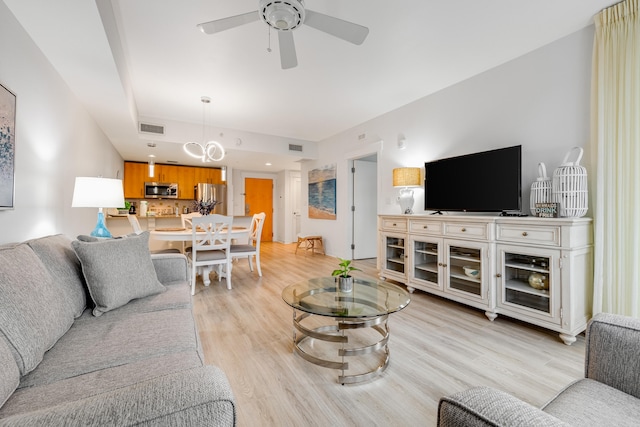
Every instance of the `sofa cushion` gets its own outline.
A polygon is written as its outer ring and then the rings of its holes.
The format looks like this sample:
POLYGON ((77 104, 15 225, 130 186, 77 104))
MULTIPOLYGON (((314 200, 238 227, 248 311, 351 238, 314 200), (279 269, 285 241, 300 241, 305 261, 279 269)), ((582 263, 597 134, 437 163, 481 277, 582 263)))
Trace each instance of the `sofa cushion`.
POLYGON ((23 376, 35 368, 41 360, 43 356, 72 325, 74 317, 54 281, 48 270, 29 246, 24 243, 12 248, 0 249, 0 318, 0 330, 14 350, 14 358, 23 376))
POLYGON ((54 284, 60 287, 60 292, 64 295, 64 299, 69 305, 75 317, 79 317, 83 312, 87 306, 86 293, 86 286, 79 261, 71 246, 71 240, 63 235, 55 235, 31 240, 26 242, 34 251, 38 256, 46 267, 54 279, 54 284))
POLYGON ((134 299, 145 297, 163 292, 165 288, 158 280, 151 258, 148 246, 149 233, 145 232, 137 236, 124 239, 110 239, 93 242, 73 241, 72 245, 82 265, 82 269, 91 297, 95 304, 93 315, 98 316, 104 313, 122 306, 134 299))
POLYGON ((191 307, 180 309, 174 309, 137 313, 131 312, 121 313, 117 310, 106 313, 97 320, 89 311, 75 321, 74 325, 46 355, 38 368, 21 379, 20 388, 39 386, 87 374, 180 352, 190 351, 198 355, 199 342, 191 307))
POLYGON ((20 372, 17 364, 10 347, 3 336, 0 335, 0 408, 4 403, 12 394, 17 387, 20 379, 20 372))
POLYGON ((640 419, 640 400, 630 395, 599 382, 589 379, 583 379, 575 382, 568 386, 553 399, 543 407, 544 411, 560 419, 569 424, 579 426, 596 426, 615 425, 616 427, 637 426, 640 419))

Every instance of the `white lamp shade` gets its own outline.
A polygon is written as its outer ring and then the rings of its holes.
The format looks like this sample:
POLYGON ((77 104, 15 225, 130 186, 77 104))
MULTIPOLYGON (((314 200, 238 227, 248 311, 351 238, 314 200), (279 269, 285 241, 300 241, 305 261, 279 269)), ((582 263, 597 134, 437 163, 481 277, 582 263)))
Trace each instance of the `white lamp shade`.
POLYGON ((76 177, 72 202, 72 207, 114 208, 123 208, 125 205, 122 180, 116 179, 89 177, 76 177))

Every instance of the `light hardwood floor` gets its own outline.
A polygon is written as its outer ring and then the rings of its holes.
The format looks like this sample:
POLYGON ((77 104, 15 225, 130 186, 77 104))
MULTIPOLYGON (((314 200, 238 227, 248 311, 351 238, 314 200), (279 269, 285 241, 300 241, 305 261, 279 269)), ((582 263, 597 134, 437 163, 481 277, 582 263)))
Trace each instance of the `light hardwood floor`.
MULTIPOLYGON (((500 316, 491 323, 481 311, 416 291, 408 308, 389 316, 391 365, 380 378, 367 383, 343 386, 337 383, 338 371, 313 365, 292 353, 292 310, 281 298, 281 290, 289 284, 312 277, 327 276, 336 267, 337 259, 322 255, 294 254, 295 244, 262 243, 262 278, 250 272, 246 259, 234 263, 232 291, 214 277, 210 286, 205 288, 199 283, 194 297, 195 313, 207 363, 219 366, 226 372, 236 398, 239 426, 432 426, 436 424, 439 397, 477 385, 492 386, 511 393, 538 407, 570 382, 583 376, 584 335, 571 346, 564 345, 555 333, 500 316)), ((376 278, 375 260, 354 262, 362 271, 355 276, 376 278)))

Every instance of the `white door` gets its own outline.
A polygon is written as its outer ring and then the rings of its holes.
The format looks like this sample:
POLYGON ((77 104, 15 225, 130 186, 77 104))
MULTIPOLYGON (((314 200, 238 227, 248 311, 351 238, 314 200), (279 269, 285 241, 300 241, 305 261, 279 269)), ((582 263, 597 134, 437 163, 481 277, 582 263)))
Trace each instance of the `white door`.
POLYGON ((353 238, 352 242, 353 254, 353 259, 358 259, 375 258, 377 255, 377 161, 371 161, 353 160, 354 169, 353 178, 353 207, 352 211, 353 219, 353 238))
POLYGON ((295 242, 300 232, 301 222, 301 179, 298 175, 298 177, 293 177, 291 181, 291 197, 292 201, 291 205, 293 209, 292 218, 293 223, 292 225, 293 235, 291 241, 295 242))

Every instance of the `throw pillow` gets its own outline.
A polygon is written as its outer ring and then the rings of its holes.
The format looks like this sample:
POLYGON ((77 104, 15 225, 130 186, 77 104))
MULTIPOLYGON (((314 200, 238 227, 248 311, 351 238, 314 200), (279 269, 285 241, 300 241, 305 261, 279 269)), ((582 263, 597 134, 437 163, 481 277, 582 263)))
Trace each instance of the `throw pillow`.
POLYGON ((14 358, 20 370, 20 375, 25 375, 36 367, 41 361, 45 352, 51 348, 67 331, 73 323, 74 316, 50 273, 42 262, 29 246, 24 243, 14 247, 0 250, 0 319, 0 332, 15 351, 14 358))
POLYGON ((61 235, 54 235, 34 239, 26 242, 41 260, 49 271, 54 280, 54 285, 59 286, 59 291, 64 297, 65 301, 70 307, 76 318, 82 314, 87 305, 87 295, 85 282, 81 269, 81 265, 71 245, 71 240, 65 236, 61 235))
POLYGON ((90 295, 95 304, 93 312, 94 316, 99 316, 106 312, 113 310, 126 304, 131 300, 157 294, 162 292, 166 289, 158 280, 151 258, 148 245, 149 233, 145 232, 137 236, 124 239, 110 239, 93 242, 73 241, 72 245, 82 265, 83 272, 90 295))

